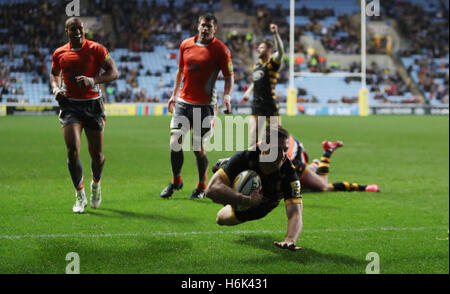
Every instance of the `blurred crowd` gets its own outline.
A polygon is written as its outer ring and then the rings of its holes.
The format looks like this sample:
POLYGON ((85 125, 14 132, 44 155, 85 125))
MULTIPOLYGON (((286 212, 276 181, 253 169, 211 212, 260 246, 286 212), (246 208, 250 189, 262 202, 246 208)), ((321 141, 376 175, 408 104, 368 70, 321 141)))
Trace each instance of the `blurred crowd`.
MULTIPOLYGON (((87 37, 103 44, 111 51, 117 48, 127 48, 134 52, 152 52, 155 46, 164 45, 168 48, 177 48, 183 39, 196 33, 196 23, 199 15, 213 8, 214 1, 208 0, 186 1, 183 8, 176 8, 173 0, 169 0, 164 4, 158 4, 154 1, 144 2, 140 5, 135 1, 106 0, 86 1, 89 5, 81 7, 81 14, 99 17, 106 13, 110 15, 112 28, 106 29, 102 27, 86 31, 87 37)), ((0 44, 9 45, 0 47, 0 58, 6 57, 11 61, 18 58, 24 60, 16 65, 0 63, 0 88, 2 95, 23 92, 15 77, 13 81, 7 72, 31 72, 35 77, 33 81, 47 83, 49 70, 47 66, 52 51, 66 42, 63 23, 66 17, 59 12, 65 10, 66 2, 43 0, 37 4, 23 3, 2 5, 0 11, 0 44), (16 44, 27 44, 28 52, 22 52, 15 49, 16 44)), ((418 87, 431 99, 436 99, 444 102, 448 102, 448 11, 438 8, 436 13, 426 13, 421 6, 395 0, 385 0, 380 2, 382 6, 382 19, 395 18, 404 38, 412 43, 407 49, 399 52, 400 57, 415 56, 415 66, 407 69, 410 74, 418 69, 418 87)), ((251 34, 229 33, 224 41, 232 53, 238 91, 245 91, 251 82, 251 65, 256 55, 257 41, 263 38, 271 38, 269 23, 278 23, 281 37, 288 49, 289 29, 285 12, 278 6, 271 10, 266 5, 256 5, 250 0, 232 0, 234 7, 245 13, 256 16, 258 28, 251 34)), ((360 54, 360 27, 352 15, 341 15, 337 17, 332 9, 308 9, 304 6, 297 9, 296 15, 310 18, 308 24, 295 27, 295 35, 300 36, 309 34, 321 41, 324 48, 329 52, 344 54, 360 54), (336 23, 330 26, 324 26, 319 22, 327 17, 336 17, 336 23)), ((161 97, 154 97, 138 84, 139 70, 143 68, 141 62, 136 70, 123 66, 119 67, 121 78, 127 81, 127 90, 121 93, 117 92, 117 83, 112 83, 105 88, 112 101, 161 101, 169 98, 170 90, 164 91, 161 97)), ((379 101, 388 101, 387 96, 401 96, 409 90, 398 73, 391 73, 373 63, 368 69, 368 85, 379 101)), ((298 56, 295 61, 296 71, 327 72, 342 70, 339 63, 330 63, 313 48, 306 47, 297 39, 294 45, 298 56)), ((392 53, 392 40, 387 36, 370 35, 367 49, 369 54, 381 54, 392 53)), ((288 79, 288 60, 285 56, 278 83, 285 83, 288 79)), ((161 80, 158 86, 169 89, 174 82, 161 80)), ((148 70, 144 75, 159 77, 164 73, 148 70)), ((340 102, 353 102, 353 98, 343 97, 340 102)), ((318 99, 310 99, 312 103, 318 99)))
POLYGON ((418 86, 425 95, 428 101, 437 100, 445 103, 449 103, 449 13, 443 8, 438 8, 436 13, 425 13, 423 7, 406 2, 396 5, 391 5, 387 11, 389 16, 397 19, 399 24, 400 30, 404 37, 410 40, 411 45, 400 52, 400 56, 405 57, 414 57, 414 65, 411 65, 407 68, 409 75, 415 71, 418 76, 418 86))

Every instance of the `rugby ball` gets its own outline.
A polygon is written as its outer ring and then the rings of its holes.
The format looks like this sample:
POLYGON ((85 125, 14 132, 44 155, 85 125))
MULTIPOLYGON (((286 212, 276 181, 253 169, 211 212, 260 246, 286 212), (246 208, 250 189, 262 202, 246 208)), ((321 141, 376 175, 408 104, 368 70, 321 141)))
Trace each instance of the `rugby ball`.
POLYGON ((251 170, 246 170, 238 174, 238 175, 234 180, 232 186, 234 190, 239 192, 245 195, 250 195, 254 190, 258 189, 261 185, 261 181, 260 177, 255 171, 251 170))

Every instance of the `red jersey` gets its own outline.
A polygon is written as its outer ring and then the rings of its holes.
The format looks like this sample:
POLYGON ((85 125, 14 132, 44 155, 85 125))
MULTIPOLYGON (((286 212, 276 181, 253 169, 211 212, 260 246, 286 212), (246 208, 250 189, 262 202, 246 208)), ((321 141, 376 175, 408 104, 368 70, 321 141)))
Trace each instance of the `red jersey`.
POLYGON ((75 76, 76 77, 81 75, 92 78, 99 75, 101 70, 101 66, 109 54, 106 48, 96 42, 85 39, 80 50, 74 50, 70 48, 70 42, 55 50, 52 59, 52 68, 62 72, 63 79, 65 84, 66 91, 66 95, 68 98, 79 99, 92 99, 100 97, 100 90, 97 84, 94 88, 84 87, 80 87, 76 82, 75 76))
POLYGON ((196 41, 199 35, 189 38, 183 41, 180 46, 179 69, 183 74, 183 87, 180 94, 180 98, 188 103, 197 104, 216 104, 217 100, 216 96, 215 85, 220 70, 225 78, 233 75, 233 66, 230 52, 224 43, 215 38, 207 45, 196 44, 196 41))

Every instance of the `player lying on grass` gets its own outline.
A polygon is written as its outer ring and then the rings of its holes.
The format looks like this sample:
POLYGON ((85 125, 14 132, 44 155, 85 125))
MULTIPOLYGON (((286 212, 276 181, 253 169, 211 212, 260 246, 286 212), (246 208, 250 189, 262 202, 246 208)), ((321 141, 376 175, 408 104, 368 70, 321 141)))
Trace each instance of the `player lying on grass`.
POLYGON ((312 164, 308 165, 309 156, 302 143, 296 138, 290 135, 289 140, 289 146, 288 157, 294 165, 298 176, 300 180, 302 187, 317 192, 340 191, 356 191, 379 192, 379 188, 377 184, 369 185, 362 185, 357 183, 341 182, 329 183, 328 178, 331 156, 337 148, 343 147, 343 141, 338 141, 334 142, 328 141, 323 141, 322 145, 324 152, 320 160, 314 160, 312 164))
MULTIPOLYGON (((329 183, 328 178, 331 156, 337 148, 343 147, 343 141, 338 141, 334 142, 328 141, 323 141, 322 144, 324 151, 320 161, 316 159, 312 164, 308 165, 309 157, 308 153, 301 142, 295 137, 289 135, 289 142, 288 157, 294 166, 301 183, 303 189, 308 189, 315 192, 346 191, 354 191, 379 192, 379 186, 375 184, 369 185, 363 185, 356 183, 350 183, 345 181, 341 182, 329 183)), ((213 168, 213 173, 215 173, 220 167, 225 165, 230 158, 225 158, 223 159, 219 159, 213 168)))
POLYGON ((234 226, 245 222, 262 218, 278 206, 282 198, 284 198, 288 220, 287 234, 283 242, 273 242, 277 246, 284 249, 297 250, 302 249, 296 246, 296 242, 302 230, 302 197, 300 191, 300 182, 294 167, 288 158, 289 142, 289 133, 280 126, 271 127, 270 124, 266 129, 266 142, 273 144, 268 137, 274 138, 275 133, 278 139, 276 146, 272 145, 270 150, 277 150, 276 159, 269 162, 266 157, 270 151, 260 151, 268 149, 259 146, 253 151, 248 150, 239 152, 235 154, 215 172, 206 189, 206 196, 215 202, 225 205, 218 213, 216 221, 220 225, 234 226), (244 170, 254 170, 261 178, 261 187, 249 195, 245 195, 233 189, 232 184, 234 180, 244 170))

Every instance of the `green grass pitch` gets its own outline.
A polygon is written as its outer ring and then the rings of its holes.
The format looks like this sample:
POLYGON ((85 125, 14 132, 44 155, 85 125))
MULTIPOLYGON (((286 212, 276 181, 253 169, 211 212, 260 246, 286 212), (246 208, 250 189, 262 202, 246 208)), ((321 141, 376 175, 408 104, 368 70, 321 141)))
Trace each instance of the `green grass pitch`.
MULTIPOLYGON (((449 121, 448 117, 392 116, 352 117, 283 117, 283 125, 304 143, 312 159, 321 157, 321 140, 344 140, 345 146, 332 155, 329 181, 350 181, 365 184, 378 183, 382 193, 304 193, 304 229, 298 243, 304 250, 291 252, 278 249, 271 243, 284 239, 287 223, 283 201, 267 218, 233 227, 219 227, 215 222, 216 213, 222 207, 207 199, 193 201, 187 200, 197 181, 197 172, 193 152, 185 152, 183 175, 185 187, 169 200, 160 199, 159 193, 171 179, 169 159, 169 117, 109 117, 105 132, 105 155, 107 159, 102 180, 103 203, 97 211, 90 208, 82 215, 73 214, 74 193, 66 162, 66 152, 58 120, 52 116, 14 117, 0 117, 0 273, 64 273, 67 265, 66 256, 69 252, 79 253, 81 273, 143 273, 176 274, 199 273, 292 274, 365 273, 368 252, 376 252, 380 257, 380 273, 449 273, 449 121)), ((91 176, 86 140, 83 134, 82 156, 87 194, 91 176)), ((233 153, 212 151, 208 153, 210 166, 218 159, 233 153)))

